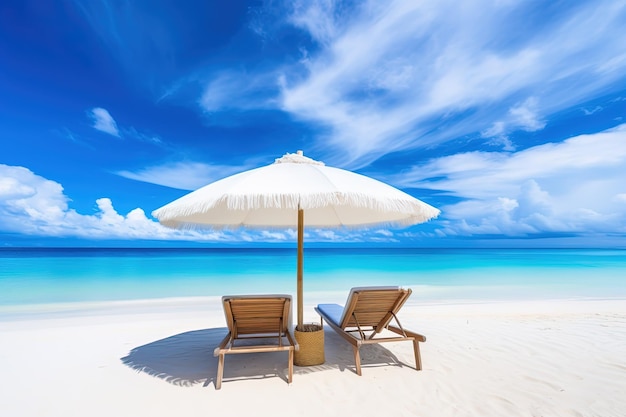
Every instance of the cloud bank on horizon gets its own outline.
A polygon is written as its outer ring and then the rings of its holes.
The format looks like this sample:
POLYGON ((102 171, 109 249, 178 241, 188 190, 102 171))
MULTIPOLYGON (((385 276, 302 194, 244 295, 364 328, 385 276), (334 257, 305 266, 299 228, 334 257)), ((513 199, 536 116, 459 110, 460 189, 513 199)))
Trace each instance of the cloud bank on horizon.
MULTIPOLYGON (((104 135, 96 140, 86 129, 80 135, 91 146, 117 146, 129 155, 126 161, 102 158, 97 168, 154 193, 154 185, 189 191, 233 173, 271 163, 275 157, 303 148, 306 154, 329 164, 365 173, 404 189, 442 210, 439 220, 407 230, 309 231, 309 239, 322 242, 387 242, 428 245, 428 241, 512 239, 560 238, 572 245, 618 244, 626 234, 626 46, 621 33, 626 25, 626 1, 589 1, 539 4, 532 2, 508 0, 454 2, 372 1, 357 3, 326 0, 279 2, 222 10, 225 21, 214 29, 205 29, 206 40, 190 39, 191 30, 202 26, 194 12, 218 13, 196 3, 175 8, 168 2, 122 5, 104 0, 74 5, 91 35, 117 63, 117 76, 138 87, 128 90, 133 102, 148 102, 179 129, 147 121, 145 116, 108 96, 90 97, 91 105, 83 110, 83 124, 104 135), (193 131, 188 118, 175 119, 181 108, 194 110, 193 131), (177 18, 190 18, 188 31, 177 18), (199 144, 198 137, 211 137, 199 144)), ((192 232, 167 230, 144 214, 158 207, 149 204, 120 215, 113 205, 115 190, 96 199, 95 214, 81 214, 71 205, 79 196, 66 194, 51 168, 9 164, 0 165, 0 232, 36 236, 68 236, 89 239, 188 240, 219 242, 292 241, 294 232, 262 231, 192 232)), ((58 127, 72 133, 68 146, 76 147, 77 128, 62 124, 58 127)), ((137 207, 154 202, 137 196, 137 207)))

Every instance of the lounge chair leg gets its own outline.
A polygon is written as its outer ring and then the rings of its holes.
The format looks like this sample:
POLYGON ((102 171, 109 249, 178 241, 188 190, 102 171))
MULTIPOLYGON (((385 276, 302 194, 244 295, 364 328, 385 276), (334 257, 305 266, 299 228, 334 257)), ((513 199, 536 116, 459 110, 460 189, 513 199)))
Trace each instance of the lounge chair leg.
POLYGON ((362 375, 361 370, 361 364, 359 348, 358 346, 353 346, 355 361, 356 367, 356 371, 357 375, 361 376, 362 375))
POLYGON ((216 389, 217 390, 221 389, 222 380, 224 365, 225 354, 219 354, 218 364, 217 377, 215 385, 216 389))
POLYGON ((292 383, 293 373, 294 352, 291 348, 289 351, 289 356, 288 383, 290 384, 292 383))
POLYGON ((417 340, 413 340, 413 344, 415 357, 416 369, 418 371, 422 369, 421 356, 419 347, 419 343, 417 340))

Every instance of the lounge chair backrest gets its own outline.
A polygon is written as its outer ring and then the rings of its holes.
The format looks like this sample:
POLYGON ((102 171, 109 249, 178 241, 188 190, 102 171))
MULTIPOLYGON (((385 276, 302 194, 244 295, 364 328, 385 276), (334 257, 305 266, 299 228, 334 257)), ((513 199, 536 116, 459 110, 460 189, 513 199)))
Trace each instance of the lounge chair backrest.
POLYGON ((365 287, 363 288, 353 288, 351 291, 345 306, 340 326, 342 328, 362 326, 373 326, 378 333, 386 326, 405 303, 411 293, 411 289, 404 289, 397 287, 365 287))
POLYGON ((231 354, 273 352, 288 351, 289 356, 288 367, 288 382, 292 383, 294 356, 294 351, 299 348, 290 331, 291 325, 291 295, 276 294, 278 295, 239 295, 222 297, 223 307, 228 328, 228 332, 220 344, 214 351, 214 355, 218 357, 218 367, 215 385, 217 390, 221 388, 225 360, 225 356, 231 354), (235 343, 246 338, 243 344, 235 343))
POLYGON ((288 328, 291 309, 291 297, 286 295, 272 296, 227 296, 223 297, 224 310, 228 327, 236 339, 240 335, 269 333, 284 334, 288 328))

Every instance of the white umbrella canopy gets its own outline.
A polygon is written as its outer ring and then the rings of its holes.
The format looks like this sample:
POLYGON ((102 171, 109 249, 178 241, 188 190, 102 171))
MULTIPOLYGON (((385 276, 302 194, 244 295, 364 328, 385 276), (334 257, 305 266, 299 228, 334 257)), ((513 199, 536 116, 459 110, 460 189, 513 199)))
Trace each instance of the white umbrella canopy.
POLYGON ((330 167, 306 157, 299 151, 295 154, 287 154, 275 160, 273 164, 243 172, 217 181, 188 194, 156 210, 152 214, 165 226, 176 228, 210 227, 214 228, 237 227, 298 228, 298 327, 302 326, 303 305, 302 300, 303 228, 305 222, 308 227, 330 228, 343 227, 363 227, 379 225, 409 226, 427 221, 439 215, 439 210, 391 186, 369 177, 341 169, 330 167))

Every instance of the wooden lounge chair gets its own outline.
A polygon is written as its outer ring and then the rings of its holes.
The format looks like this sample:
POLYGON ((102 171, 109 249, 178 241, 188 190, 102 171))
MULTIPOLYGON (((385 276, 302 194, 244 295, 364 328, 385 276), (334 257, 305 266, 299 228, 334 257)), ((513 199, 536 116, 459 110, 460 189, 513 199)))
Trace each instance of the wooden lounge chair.
POLYGON ((231 354, 288 351, 288 383, 292 383, 294 350, 299 347, 290 333, 291 305, 291 295, 240 295, 222 297, 224 311, 229 332, 219 345, 214 351, 214 355, 219 357, 218 363, 217 378, 215 385, 216 389, 221 388, 224 367, 225 355, 231 354))
POLYGON ((421 370, 421 358, 419 348, 419 342, 426 342, 425 336, 407 330, 402 327, 396 315, 411 294, 411 290, 397 287, 361 287, 351 289, 345 307, 335 304, 319 304, 315 309, 320 316, 340 335, 353 346, 357 374, 361 376, 361 365, 359 349, 362 345, 386 342, 409 341, 413 342, 416 370, 421 370), (379 335, 384 330, 388 330, 396 334, 390 337, 379 335), (391 325, 392 318, 398 326, 391 325))

